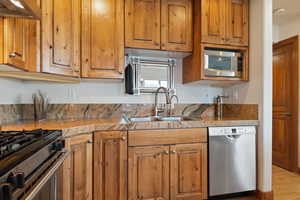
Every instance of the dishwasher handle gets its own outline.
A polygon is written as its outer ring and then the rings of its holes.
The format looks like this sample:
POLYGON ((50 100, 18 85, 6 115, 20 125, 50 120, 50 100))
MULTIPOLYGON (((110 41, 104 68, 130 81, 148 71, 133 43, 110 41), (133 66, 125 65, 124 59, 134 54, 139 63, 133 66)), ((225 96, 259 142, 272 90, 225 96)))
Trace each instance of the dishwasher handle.
POLYGON ((234 142, 240 138, 242 136, 240 135, 225 135, 225 136, 229 141, 234 142))

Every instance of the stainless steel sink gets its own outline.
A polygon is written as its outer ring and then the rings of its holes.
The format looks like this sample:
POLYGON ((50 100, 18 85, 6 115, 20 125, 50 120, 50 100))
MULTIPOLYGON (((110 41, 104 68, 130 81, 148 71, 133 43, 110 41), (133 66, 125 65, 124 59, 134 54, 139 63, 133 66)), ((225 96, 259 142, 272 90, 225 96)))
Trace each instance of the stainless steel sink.
POLYGON ((128 118, 128 121, 131 122, 146 122, 163 121, 188 121, 192 120, 192 118, 180 116, 176 116, 160 117, 151 116, 149 117, 136 117, 128 118))
POLYGON ((128 118, 128 121, 131 122, 149 122, 156 121, 158 120, 154 117, 131 117, 133 118, 128 118))

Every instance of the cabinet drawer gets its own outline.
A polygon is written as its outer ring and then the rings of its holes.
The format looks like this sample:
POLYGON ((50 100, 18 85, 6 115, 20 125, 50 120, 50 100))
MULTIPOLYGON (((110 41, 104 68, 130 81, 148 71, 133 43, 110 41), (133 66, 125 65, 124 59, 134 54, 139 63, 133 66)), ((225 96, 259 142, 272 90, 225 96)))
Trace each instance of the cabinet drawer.
POLYGON ((203 143, 207 142, 207 128, 197 128, 193 129, 176 129, 154 130, 145 130, 133 131, 129 131, 128 136, 128 145, 131 146, 136 146, 155 145, 174 144, 195 143, 203 143))

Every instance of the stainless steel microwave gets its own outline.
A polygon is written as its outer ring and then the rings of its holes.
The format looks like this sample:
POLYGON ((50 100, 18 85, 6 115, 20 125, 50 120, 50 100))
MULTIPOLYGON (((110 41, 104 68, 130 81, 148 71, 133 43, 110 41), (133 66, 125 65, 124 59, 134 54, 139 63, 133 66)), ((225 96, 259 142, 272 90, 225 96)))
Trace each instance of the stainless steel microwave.
POLYGON ((205 48, 204 49, 204 70, 205 76, 210 77, 227 77, 242 78, 244 66, 244 51, 240 50, 220 49, 207 47, 205 48))

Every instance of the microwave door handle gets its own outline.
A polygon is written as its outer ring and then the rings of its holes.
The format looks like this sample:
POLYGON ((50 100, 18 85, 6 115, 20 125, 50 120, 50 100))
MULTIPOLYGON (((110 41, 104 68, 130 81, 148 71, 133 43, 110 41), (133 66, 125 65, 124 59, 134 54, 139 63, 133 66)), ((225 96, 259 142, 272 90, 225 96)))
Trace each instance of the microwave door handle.
POLYGON ((38 193, 48 181, 55 173, 64 162, 66 159, 70 154, 70 153, 66 151, 59 160, 57 160, 51 169, 44 175, 43 175, 41 179, 38 183, 30 193, 31 194, 28 194, 24 200, 33 200, 38 193))

